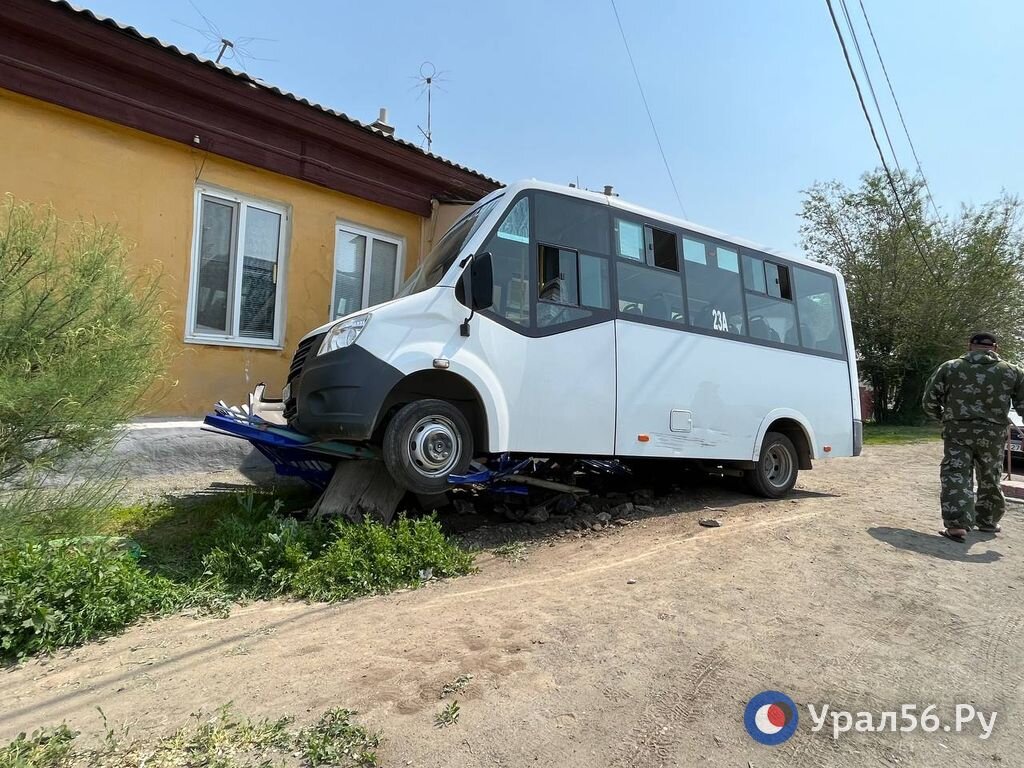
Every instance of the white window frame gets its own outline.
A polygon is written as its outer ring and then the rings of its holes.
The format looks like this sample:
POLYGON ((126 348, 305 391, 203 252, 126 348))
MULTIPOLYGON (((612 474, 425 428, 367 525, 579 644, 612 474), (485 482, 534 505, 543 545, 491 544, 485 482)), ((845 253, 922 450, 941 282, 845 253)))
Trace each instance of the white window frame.
POLYGON ((392 296, 401 285, 404 274, 405 250, 405 239, 399 236, 341 220, 337 220, 335 228, 335 242, 332 260, 332 281, 328 311, 328 321, 335 320, 337 277, 337 266, 339 234, 341 232, 366 238, 362 280, 362 290, 359 309, 355 312, 367 309, 370 283, 369 279, 372 262, 372 249, 374 240, 379 240, 397 246, 396 264, 392 296))
POLYGON ((282 204, 209 185, 197 185, 195 189, 193 231, 188 295, 185 323, 185 342, 189 343, 254 348, 283 349, 287 263, 287 245, 290 232, 289 208, 282 204), (239 334, 243 260, 239 257, 244 237, 247 210, 252 207, 281 215, 278 249, 274 323, 274 335, 272 339, 260 339, 247 337, 239 334), (202 204, 204 197, 234 205, 236 213, 233 230, 231 290, 232 295, 228 320, 228 332, 223 334, 197 331, 195 313, 198 303, 197 297, 200 262, 202 204))

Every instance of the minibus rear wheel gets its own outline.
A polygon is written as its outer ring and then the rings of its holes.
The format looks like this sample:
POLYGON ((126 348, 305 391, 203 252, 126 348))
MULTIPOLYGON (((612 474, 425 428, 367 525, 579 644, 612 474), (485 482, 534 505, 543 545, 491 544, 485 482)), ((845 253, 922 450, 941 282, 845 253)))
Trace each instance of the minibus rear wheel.
POLYGON ((768 432, 763 441, 759 459, 754 469, 746 471, 746 480, 752 491, 759 495, 769 498, 779 498, 785 496, 795 485, 799 468, 799 458, 792 441, 782 433, 768 432))
POLYGON ((425 399, 406 404, 397 412, 385 428, 383 443, 384 462, 396 483, 414 493, 426 495, 442 493, 449 489, 447 479, 450 474, 462 474, 468 469, 474 450, 472 429, 463 413, 451 403, 436 399, 425 399))

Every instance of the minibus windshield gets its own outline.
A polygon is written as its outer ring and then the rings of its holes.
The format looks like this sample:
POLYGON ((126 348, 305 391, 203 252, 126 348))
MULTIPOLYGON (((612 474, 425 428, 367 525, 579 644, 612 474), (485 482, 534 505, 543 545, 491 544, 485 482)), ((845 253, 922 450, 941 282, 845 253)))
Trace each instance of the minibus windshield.
POLYGON ((396 297, 409 296, 437 285, 461 251, 464 245, 476 231, 503 195, 500 195, 468 212, 447 232, 398 291, 396 297))

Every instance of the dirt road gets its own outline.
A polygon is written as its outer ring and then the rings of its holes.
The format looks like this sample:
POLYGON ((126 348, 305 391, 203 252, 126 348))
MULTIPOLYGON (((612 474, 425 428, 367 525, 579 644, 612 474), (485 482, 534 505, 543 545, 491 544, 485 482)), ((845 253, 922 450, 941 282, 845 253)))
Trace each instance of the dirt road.
POLYGON ((232 701, 242 713, 310 717, 331 705, 356 708, 362 722, 383 732, 381 763, 390 766, 748 766, 937 766, 1019 765, 1024 746, 1022 691, 1024 608, 1024 527, 1018 507, 1011 507, 1000 538, 975 536, 966 548, 937 537, 937 443, 873 448, 861 459, 833 461, 803 476, 796 499, 766 503, 718 489, 702 502, 670 499, 663 515, 587 538, 564 538, 532 546, 521 563, 483 554, 478 574, 425 589, 338 605, 258 604, 239 609, 228 619, 171 618, 45 662, 33 662, 0 675, 0 738, 65 719, 75 727, 96 730, 100 705, 111 721, 168 729, 183 723, 189 713, 232 701), (807 704, 879 714, 910 703, 935 708, 947 724, 957 703, 999 713, 988 740, 975 723, 966 732, 850 733, 813 732, 807 704), (799 707, 800 725, 793 738, 775 748, 758 744, 744 731, 743 710, 751 696, 767 688, 788 693, 799 707), (473 676, 459 700, 462 716, 453 727, 435 728, 441 686, 463 674, 473 676), (724 508, 721 528, 700 528, 696 520, 704 504, 724 508))

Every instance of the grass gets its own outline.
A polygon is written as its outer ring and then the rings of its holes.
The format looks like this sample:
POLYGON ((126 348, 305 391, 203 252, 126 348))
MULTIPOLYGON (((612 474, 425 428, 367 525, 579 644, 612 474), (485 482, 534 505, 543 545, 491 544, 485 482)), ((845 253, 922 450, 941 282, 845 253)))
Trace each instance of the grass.
POLYGON ((367 768, 378 765, 376 751, 381 738, 352 721, 356 713, 345 709, 332 709, 323 713, 316 722, 306 728, 294 729, 292 717, 252 720, 237 714, 227 704, 211 715, 194 714, 190 723, 168 736, 143 740, 131 738, 126 727, 119 732, 106 727, 104 738, 90 740, 90 747, 78 743, 78 734, 65 725, 37 731, 30 736, 22 734, 5 746, 0 746, 0 768, 116 768, 145 765, 154 768, 177 768, 181 766, 208 766, 212 768, 253 768, 272 765, 349 768, 367 768))
POLYGON ((450 682, 443 685, 440 694, 440 698, 444 699, 454 694, 464 692, 473 678, 473 674, 462 674, 450 682))
POLYGON ((864 445, 886 445, 901 444, 941 439, 941 427, 937 425, 913 426, 883 425, 868 424, 864 426, 864 445))
POLYGON ((429 578, 459 576, 472 570, 473 556, 445 536, 434 517, 412 520, 401 517, 390 527, 374 522, 355 524, 344 521, 312 522, 283 512, 300 504, 300 499, 251 492, 218 495, 190 504, 162 504, 111 508, 100 523, 90 514, 84 523, 0 540, 0 662, 9 662, 117 633, 141 618, 186 609, 226 614, 234 602, 282 596, 313 601, 336 601, 420 585, 429 578))
POLYGON ((528 554, 526 546, 522 542, 516 541, 511 541, 494 548, 492 551, 494 555, 516 562, 526 560, 528 554))

